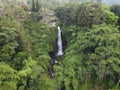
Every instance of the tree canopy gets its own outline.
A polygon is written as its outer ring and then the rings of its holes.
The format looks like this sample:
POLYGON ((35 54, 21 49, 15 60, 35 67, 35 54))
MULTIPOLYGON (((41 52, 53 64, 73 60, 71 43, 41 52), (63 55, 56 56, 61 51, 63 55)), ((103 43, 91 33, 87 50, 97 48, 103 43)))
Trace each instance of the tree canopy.
POLYGON ((0 90, 120 90, 120 12, 119 5, 108 5, 101 2, 101 0, 58 0, 60 1, 52 0, 15 0, 17 1, 11 0, 0 0, 0 90), (57 26, 60 26, 62 34, 62 39, 64 55, 60 57, 56 56, 58 46, 57 45, 57 26), (52 75, 55 77, 51 79, 50 73, 51 73, 49 69, 52 67, 53 71, 52 75), (56 21, 56 26, 52 26, 51 23, 55 23, 56 21), (51 63, 51 59, 52 61, 58 60, 55 62, 51 63))

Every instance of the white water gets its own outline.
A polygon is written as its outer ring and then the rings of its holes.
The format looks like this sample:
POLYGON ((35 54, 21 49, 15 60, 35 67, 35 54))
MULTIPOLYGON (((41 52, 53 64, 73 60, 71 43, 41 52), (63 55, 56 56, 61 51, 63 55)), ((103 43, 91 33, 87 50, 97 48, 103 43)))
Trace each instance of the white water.
POLYGON ((57 56, 62 56, 63 55, 62 46, 62 41, 61 34, 61 30, 59 26, 58 27, 58 39, 57 43, 58 45, 58 49, 57 56))
POLYGON ((56 26, 56 22, 53 22, 53 26, 56 26))
MULTIPOLYGON (((58 40, 57 41, 58 51, 56 55, 58 57, 62 56, 63 55, 62 44, 61 31, 59 25, 58 28, 58 40)), ((54 57, 50 56, 52 57, 50 64, 51 65, 48 69, 49 75, 51 79, 54 79, 54 66, 57 62, 57 58, 53 56, 54 57)), ((54 27, 56 23, 54 21, 53 25, 54 27)), ((60 88, 59 90, 61 90, 60 88)))

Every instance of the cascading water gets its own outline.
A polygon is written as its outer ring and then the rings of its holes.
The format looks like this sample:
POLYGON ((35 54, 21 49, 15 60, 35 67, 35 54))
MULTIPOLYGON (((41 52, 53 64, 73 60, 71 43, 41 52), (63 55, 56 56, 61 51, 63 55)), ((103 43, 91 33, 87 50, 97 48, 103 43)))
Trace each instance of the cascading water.
MULTIPOLYGON (((50 78, 53 79, 54 77, 54 67, 52 67, 56 64, 54 63, 57 63, 57 58, 63 55, 63 49, 62 51, 63 47, 62 49, 62 44, 61 31, 59 25, 57 29, 58 30, 58 34, 57 47, 57 53, 52 53, 51 51, 51 55, 50 55, 52 59, 51 58, 50 65, 49 70, 48 68, 50 78)), ((55 23, 54 24, 55 26, 55 23)))
POLYGON ((58 45, 58 49, 57 56, 62 56, 63 55, 62 44, 61 31, 60 27, 58 25, 58 39, 57 43, 58 45))

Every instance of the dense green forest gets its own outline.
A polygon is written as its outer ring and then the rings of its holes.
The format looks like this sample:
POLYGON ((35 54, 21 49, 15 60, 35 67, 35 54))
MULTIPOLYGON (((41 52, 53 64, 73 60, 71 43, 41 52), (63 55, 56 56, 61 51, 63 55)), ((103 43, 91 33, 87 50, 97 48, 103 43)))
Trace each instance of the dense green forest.
POLYGON ((120 5, 111 5, 103 3, 102 4, 102 0, 42 0, 0 0, 0 90, 120 90, 120 5), (51 53, 57 53, 57 28, 58 24, 61 28, 62 34, 62 38, 64 55, 56 59, 58 62, 54 66, 54 78, 51 79, 49 73, 49 67, 51 66, 50 62, 52 58, 51 53), (56 22, 56 26, 52 26, 52 22, 56 22))

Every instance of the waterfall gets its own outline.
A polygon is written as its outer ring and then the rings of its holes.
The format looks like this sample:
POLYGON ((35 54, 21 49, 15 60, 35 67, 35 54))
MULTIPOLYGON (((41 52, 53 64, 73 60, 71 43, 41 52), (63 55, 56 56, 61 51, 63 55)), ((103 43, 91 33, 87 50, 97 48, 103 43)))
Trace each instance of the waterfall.
MULTIPOLYGON (((54 66, 57 62, 57 59, 61 56, 63 55, 63 49, 62 51, 63 47, 62 49, 62 44, 61 31, 59 25, 58 28, 58 38, 57 43, 58 49, 57 47, 58 51, 57 49, 57 54, 53 52, 50 53, 51 59, 50 64, 50 68, 49 66, 48 71, 50 73, 48 73, 51 79, 54 79, 54 66)), ((54 25, 53 26, 56 24, 54 23, 53 22, 54 25)))
POLYGON ((58 25, 58 42, 57 40, 58 49, 57 56, 62 56, 63 55, 62 44, 61 31, 60 27, 58 25))

